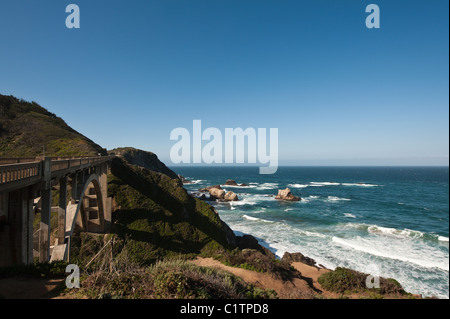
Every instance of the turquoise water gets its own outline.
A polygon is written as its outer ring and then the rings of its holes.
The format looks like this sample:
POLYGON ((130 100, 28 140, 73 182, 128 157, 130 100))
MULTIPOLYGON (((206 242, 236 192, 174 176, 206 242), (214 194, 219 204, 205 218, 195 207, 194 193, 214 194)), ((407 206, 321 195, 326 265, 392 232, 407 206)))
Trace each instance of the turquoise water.
POLYGON ((449 299, 449 168, 442 168, 320 167, 280 167, 275 175, 258 175, 258 168, 248 167, 174 167, 174 171, 195 182, 184 187, 191 192, 208 185, 224 184, 227 179, 233 179, 240 183, 247 183, 249 187, 221 186, 236 193, 242 201, 230 203, 213 203, 222 219, 238 234, 245 233, 255 236, 261 244, 269 248, 280 257, 287 251, 304 253, 329 269, 342 266, 373 274, 397 279, 408 292, 449 299), (282 202, 274 199, 278 189, 290 188, 294 195, 303 197, 301 202, 282 202))

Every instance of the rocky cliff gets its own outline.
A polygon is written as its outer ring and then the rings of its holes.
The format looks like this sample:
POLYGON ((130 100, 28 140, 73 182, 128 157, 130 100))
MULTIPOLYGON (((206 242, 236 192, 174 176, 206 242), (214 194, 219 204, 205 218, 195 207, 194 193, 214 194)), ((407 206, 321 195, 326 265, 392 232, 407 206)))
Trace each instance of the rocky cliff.
POLYGON ((118 148, 108 151, 109 155, 115 155, 120 157, 125 160, 128 164, 134 165, 156 172, 164 174, 173 179, 179 179, 178 175, 170 169, 163 163, 158 159, 157 155, 151 152, 133 148, 131 147, 124 147, 122 148, 118 148))

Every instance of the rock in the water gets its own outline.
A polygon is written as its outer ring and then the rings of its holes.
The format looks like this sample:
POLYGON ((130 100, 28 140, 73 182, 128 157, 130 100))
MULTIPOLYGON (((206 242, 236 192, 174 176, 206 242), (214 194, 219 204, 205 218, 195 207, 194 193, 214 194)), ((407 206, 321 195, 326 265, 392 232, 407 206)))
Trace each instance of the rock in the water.
POLYGON ((249 185, 245 183, 239 184, 234 180, 228 179, 225 183, 224 185, 233 186, 235 186, 248 187, 249 185))
POLYGON ((223 189, 215 188, 211 188, 207 191, 209 191, 211 199, 216 199, 223 200, 225 197, 225 191, 223 189))
POLYGON ((183 176, 179 174, 178 173, 178 177, 181 181, 183 185, 186 184, 191 184, 192 182, 188 180, 183 176))
POLYGON ((300 262, 310 266, 317 267, 316 265, 316 261, 313 259, 303 255, 304 254, 298 253, 293 253, 285 252, 282 258, 282 261, 284 261, 288 263, 296 262, 300 262))
POLYGON ((278 191, 278 195, 275 198, 275 199, 289 201, 300 201, 301 199, 301 198, 292 194, 290 189, 288 188, 286 188, 286 189, 278 191))
POLYGON ((224 199, 226 201, 239 201, 239 199, 237 195, 233 192, 232 191, 229 191, 225 194, 224 199))
POLYGON ((211 189, 213 188, 222 189, 220 185, 215 185, 211 186, 208 186, 204 188, 199 189, 200 192, 207 192, 211 189))
POLYGON ((224 185, 237 186, 238 186, 238 185, 235 180, 228 179, 225 183, 224 185))

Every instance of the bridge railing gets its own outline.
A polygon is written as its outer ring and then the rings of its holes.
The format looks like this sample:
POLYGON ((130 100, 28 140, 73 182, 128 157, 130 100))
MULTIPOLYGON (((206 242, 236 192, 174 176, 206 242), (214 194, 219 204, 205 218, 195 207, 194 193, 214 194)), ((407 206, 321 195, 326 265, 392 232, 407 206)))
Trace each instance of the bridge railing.
POLYGON ((101 157, 77 158, 51 160, 51 170, 52 174, 56 174, 61 171, 66 170, 70 170, 79 169, 83 168, 97 165, 111 160, 114 156, 105 156, 101 157))
POLYGON ((0 184, 16 181, 21 179, 30 178, 38 176, 41 177, 41 162, 32 162, 30 163, 15 164, 5 165, 0 165, 0 184))
MULTIPOLYGON (((37 158, 4 158, 0 159, 0 163, 8 163, 6 164, 0 164, 0 190, 3 185, 26 180, 29 180, 33 182, 42 178, 43 174, 43 160, 37 161, 37 158), (31 159, 35 161, 30 162, 31 159)), ((116 156, 99 156, 97 157, 80 157, 50 158, 51 174, 52 178, 61 175, 101 164, 109 161, 116 156)))
POLYGON ((35 157, 30 157, 12 158, 1 158, 0 156, 0 165, 17 164, 22 163, 26 163, 33 162, 37 161, 35 157))

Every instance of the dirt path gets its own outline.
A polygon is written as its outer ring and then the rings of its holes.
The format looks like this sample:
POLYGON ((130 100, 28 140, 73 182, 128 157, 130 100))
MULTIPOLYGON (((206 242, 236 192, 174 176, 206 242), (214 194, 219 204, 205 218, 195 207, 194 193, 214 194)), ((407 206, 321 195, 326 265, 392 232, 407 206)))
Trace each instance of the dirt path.
POLYGON ((26 278, 13 277, 9 278, 5 278, 0 280, 0 297, 8 299, 36 299, 47 298, 50 292, 57 287, 58 284, 65 280, 63 279, 42 279, 26 278))
POLYGON ((291 281, 285 281, 273 278, 270 274, 253 271, 240 268, 227 266, 212 258, 203 258, 199 257, 191 262, 198 266, 211 267, 221 269, 229 272, 243 279, 245 282, 253 284, 259 288, 268 289, 272 289, 276 291, 280 299, 301 299, 305 298, 308 299, 321 294, 320 291, 312 289, 306 280, 298 278, 295 278, 291 281))
POLYGON ((322 297, 329 298, 337 298, 338 296, 337 294, 330 292, 327 291, 322 288, 318 281, 318 279, 321 275, 325 273, 330 272, 331 271, 323 268, 318 268, 311 266, 305 264, 300 262, 294 262, 290 265, 292 266, 301 273, 303 277, 311 282, 315 289, 320 290, 321 292, 322 297))

